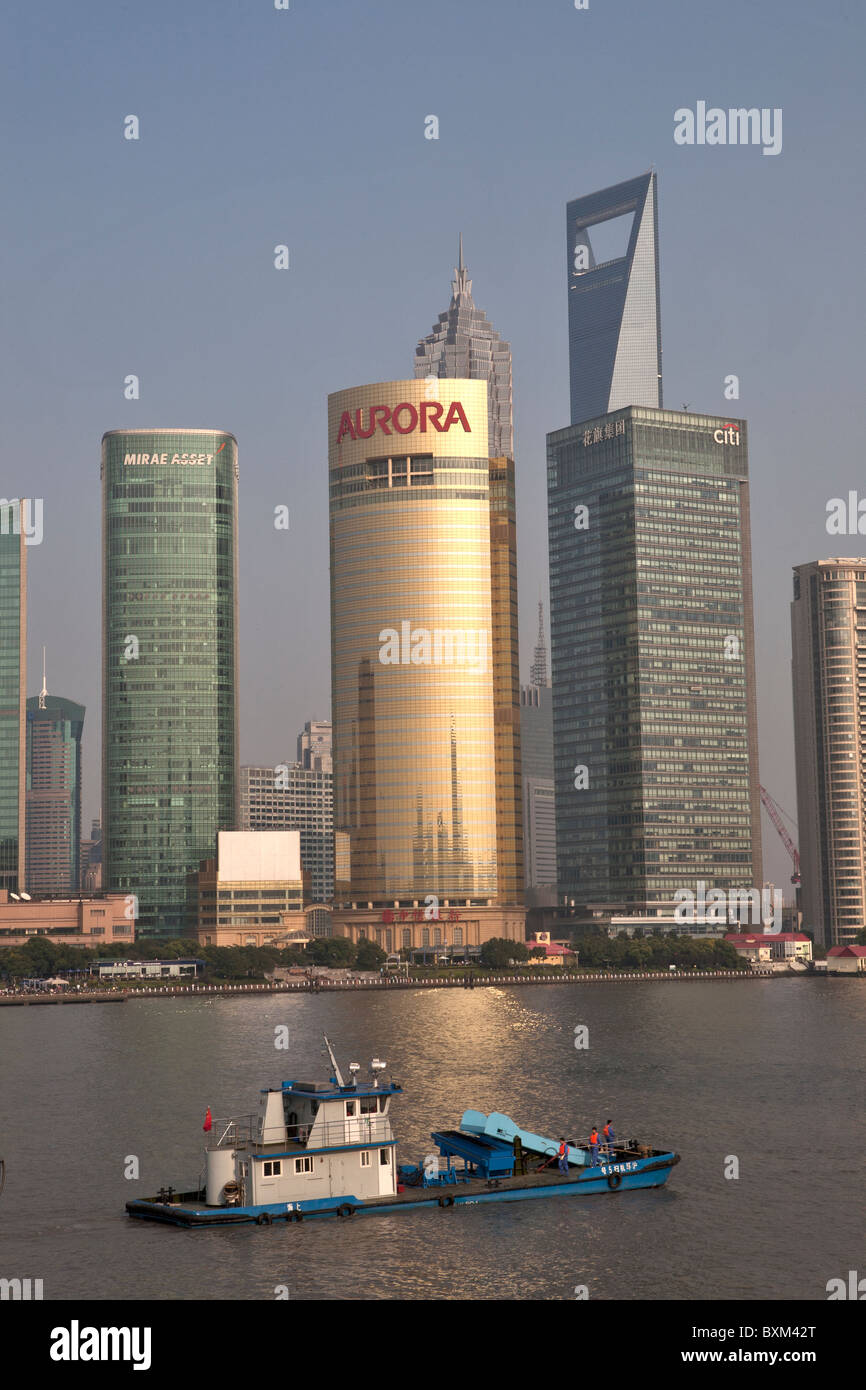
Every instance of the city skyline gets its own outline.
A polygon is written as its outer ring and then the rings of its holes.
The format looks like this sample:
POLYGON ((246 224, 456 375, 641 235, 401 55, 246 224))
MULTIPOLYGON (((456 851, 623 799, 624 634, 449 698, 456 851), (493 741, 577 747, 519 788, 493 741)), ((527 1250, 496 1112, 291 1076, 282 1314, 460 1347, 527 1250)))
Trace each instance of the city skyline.
MULTIPOLYGON (((21 59, 4 94, 12 113, 24 110, 8 187, 9 352, 4 372, 7 463, 1 493, 45 498, 45 537, 30 549, 30 696, 39 690, 39 647, 49 645, 57 687, 93 711, 100 704, 96 602, 99 582, 97 444, 104 429, 156 421, 211 420, 239 436, 246 460, 240 534, 242 762, 269 763, 308 716, 328 713, 326 508, 321 411, 327 393, 348 381, 399 378, 416 333, 432 320, 461 230, 484 306, 513 349, 523 672, 533 643, 538 590, 546 591, 545 433, 568 418, 567 328, 562 277, 562 218, 567 201, 653 166, 659 173, 666 402, 749 417, 751 433, 759 721, 763 778, 782 805, 794 806, 792 700, 778 689, 790 660, 787 614, 791 569, 812 555, 855 548, 826 543, 826 500, 858 486, 856 426, 849 404, 860 388, 847 230, 862 220, 863 190, 834 176, 825 151, 854 158, 856 69, 853 18, 823 24, 805 0, 683 14, 674 32, 634 0, 611 12, 528 11, 514 2, 464 13, 446 1, 442 29, 431 35, 410 12, 397 16, 401 38, 416 51, 416 65, 371 94, 365 75, 380 61, 375 31, 353 7, 337 3, 345 43, 341 85, 329 98, 300 56, 330 46, 327 14, 294 10, 259 26, 218 0, 207 24, 178 32, 169 52, 157 39, 173 10, 156 0, 147 17, 116 14, 98 1, 85 22, 33 8, 11 17, 21 59), (758 149, 675 145, 673 113, 696 96, 727 105, 786 106, 785 150, 769 160, 758 149), (536 75, 537 100, 484 116, 453 62, 453 25, 496 65, 503 87, 518 90, 536 75), (170 99, 202 61, 218 66, 228 51, 246 103, 229 110, 213 93, 195 115, 170 99), (793 235, 805 178, 823 209, 821 275, 807 275, 793 235), (361 109, 389 170, 374 205, 353 138, 361 109), (369 212, 363 236, 346 239, 344 214, 351 203, 369 212), (593 51, 609 57, 583 66, 578 108, 572 90, 590 24, 593 51), (835 444, 829 482, 815 466, 830 430, 835 444), (229 179, 237 195, 213 217, 213 191, 229 179), (130 109, 141 116, 141 140, 125 141, 122 121, 130 109), (805 119, 802 91, 823 84, 824 100, 805 119), (277 504, 291 508, 291 531, 272 529, 277 504), (440 116, 439 141, 424 139, 424 115, 440 116), (274 246, 290 245, 290 269, 274 269, 274 246), (822 324, 821 354, 801 325, 822 324), (287 140, 287 123, 303 122, 303 141, 287 140), (739 378, 739 402, 724 397, 730 375, 739 378), (288 184, 305 189, 303 203, 285 197, 288 184), (139 396, 128 395, 128 375, 139 377, 139 396)), ((99 733, 94 720, 84 738, 85 823, 99 811, 99 733)), ((782 882, 788 859, 768 834, 768 874, 782 882)))

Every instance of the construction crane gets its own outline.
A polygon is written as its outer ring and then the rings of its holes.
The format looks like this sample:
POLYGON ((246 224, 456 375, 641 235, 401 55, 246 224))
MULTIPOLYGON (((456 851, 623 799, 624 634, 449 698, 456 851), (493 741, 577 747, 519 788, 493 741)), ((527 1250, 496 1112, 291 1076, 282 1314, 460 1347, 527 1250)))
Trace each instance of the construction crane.
POLYGON ((800 858, 798 850, 787 829, 783 819, 784 814, 778 804, 764 786, 760 786, 761 800, 772 822, 784 844, 792 860, 794 871, 791 877, 792 884, 800 886, 800 858))

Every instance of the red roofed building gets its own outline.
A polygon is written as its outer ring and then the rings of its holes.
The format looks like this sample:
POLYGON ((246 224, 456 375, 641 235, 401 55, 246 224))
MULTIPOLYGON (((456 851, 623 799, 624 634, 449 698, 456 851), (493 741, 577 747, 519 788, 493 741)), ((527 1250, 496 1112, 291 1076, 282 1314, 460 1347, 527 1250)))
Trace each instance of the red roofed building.
POLYGON ((827 967, 828 973, 849 973, 856 974, 866 972, 866 946, 854 945, 831 947, 827 953, 827 967))
POLYGON ((771 949, 769 941, 765 934, 755 934, 751 935, 730 933, 725 935, 724 940, 734 946, 738 954, 754 963, 771 961, 771 949))
POLYGON ((726 934, 724 940, 732 944, 739 954, 752 961, 788 961, 793 960, 812 961, 812 941, 805 933, 787 932, 779 933, 726 934))
POLYGON ((545 960, 538 957, 528 963, 533 964, 563 965, 574 961, 575 952, 568 943, 551 941, 549 932, 540 931, 526 941, 526 946, 530 952, 536 949, 543 950, 545 954, 545 960))

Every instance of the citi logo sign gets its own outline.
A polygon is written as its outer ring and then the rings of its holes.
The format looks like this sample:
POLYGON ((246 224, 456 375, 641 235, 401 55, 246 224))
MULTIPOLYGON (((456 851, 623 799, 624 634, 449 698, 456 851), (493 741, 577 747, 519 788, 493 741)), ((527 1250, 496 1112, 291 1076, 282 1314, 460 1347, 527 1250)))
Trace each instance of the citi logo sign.
POLYGON ((471 429, 462 405, 458 400, 452 402, 443 422, 442 418, 444 407, 440 402, 424 400, 418 407, 406 401, 393 407, 378 404, 369 408, 367 428, 363 425, 364 409, 357 409, 353 414, 347 410, 342 413, 337 440, 338 445, 346 434, 354 440, 370 438, 378 427, 387 436, 394 432, 405 435, 418 429, 422 434, 428 431, 428 423, 439 432, 446 432, 455 424, 460 424, 466 433, 470 433, 471 429))
POLYGON ((422 665, 464 665, 481 675, 487 671, 487 631, 413 628, 411 622, 403 620, 399 631, 395 628, 384 628, 379 635, 379 660, 381 664, 422 665))
POLYGON ((716 443, 722 444, 739 446, 740 442, 740 431, 738 426, 732 423, 728 423, 715 430, 713 437, 716 443))

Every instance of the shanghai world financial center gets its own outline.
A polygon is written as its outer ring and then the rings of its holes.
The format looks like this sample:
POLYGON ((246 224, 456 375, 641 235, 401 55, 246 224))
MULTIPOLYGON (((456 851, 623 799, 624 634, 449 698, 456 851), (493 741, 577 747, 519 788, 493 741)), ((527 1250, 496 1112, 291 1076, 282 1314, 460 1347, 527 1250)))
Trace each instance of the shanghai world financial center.
POLYGON ((547 436, 555 770, 559 888, 570 905, 614 904, 628 911, 654 912, 700 881, 724 890, 761 885, 761 858, 746 424, 742 420, 662 409, 655 174, 650 174, 568 203, 569 330, 572 425, 547 436), (592 244, 616 222, 620 226, 622 249, 599 254, 592 244))

